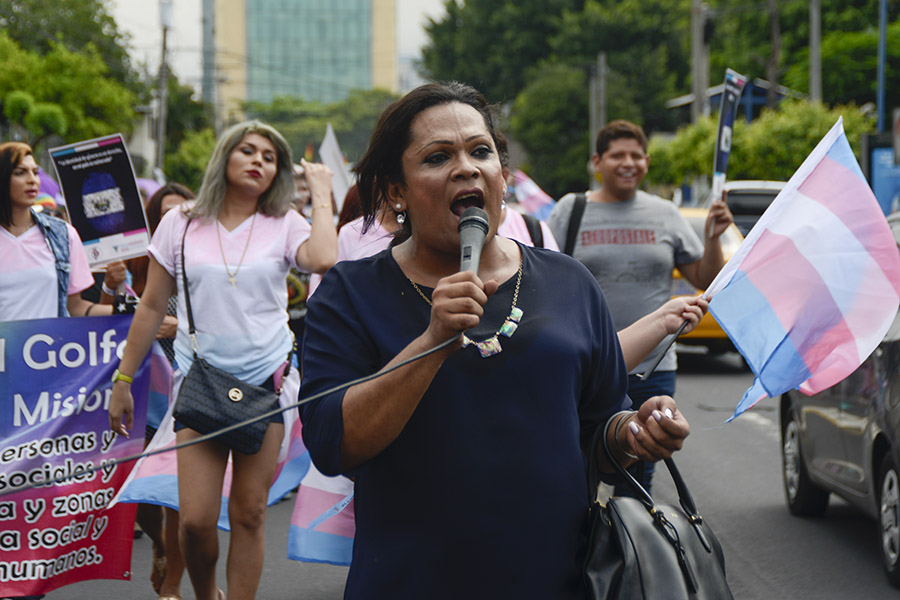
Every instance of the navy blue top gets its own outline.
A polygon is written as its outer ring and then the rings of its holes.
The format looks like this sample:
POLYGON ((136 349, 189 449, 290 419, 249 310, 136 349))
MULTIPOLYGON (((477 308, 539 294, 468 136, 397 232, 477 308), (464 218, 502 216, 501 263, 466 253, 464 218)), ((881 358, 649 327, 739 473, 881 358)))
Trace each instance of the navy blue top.
MULTIPOLYGON (((632 405, 626 394, 627 376, 616 332, 600 287, 583 265, 563 254, 519 245, 523 253, 523 275, 517 304, 525 313, 512 338, 500 337, 503 353, 482 359, 474 346, 461 349, 446 359, 400 436, 382 452, 354 470, 356 537, 344 598, 409 599, 505 598, 555 600, 582 598, 581 564, 587 521, 588 498, 583 451, 593 433, 610 415, 632 405)), ((431 307, 417 293, 387 250, 367 259, 339 263, 328 271, 307 308, 301 398, 380 369, 427 328, 431 307)), ((302 406, 303 437, 317 467, 328 476, 339 473, 343 391, 302 406)), ((476 341, 490 336, 508 315, 516 281, 513 275, 489 300, 480 326, 467 334, 476 341)))

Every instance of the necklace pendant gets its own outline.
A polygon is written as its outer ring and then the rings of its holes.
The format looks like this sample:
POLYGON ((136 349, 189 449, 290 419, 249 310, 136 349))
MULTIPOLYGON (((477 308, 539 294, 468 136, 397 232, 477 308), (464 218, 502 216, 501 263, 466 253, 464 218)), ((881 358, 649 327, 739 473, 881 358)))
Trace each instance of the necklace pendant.
POLYGON ((463 337, 462 348, 465 348, 470 345, 474 342, 464 334, 463 333, 463 337))
POLYGON ((508 318, 501 327, 497 334, 502 335, 508 338, 512 336, 515 332, 519 324, 510 318, 508 318))
POLYGON ((510 314, 508 318, 511 321, 515 323, 519 323, 524 313, 524 311, 516 306, 513 306, 511 309, 510 314))
POLYGON ((486 358, 498 354, 502 352, 502 348, 496 335, 488 339, 480 342, 474 342, 482 358, 486 358))
POLYGON ((232 286, 232 287, 236 287, 236 280, 235 276, 231 275, 230 277, 229 275, 229 280, 232 286))

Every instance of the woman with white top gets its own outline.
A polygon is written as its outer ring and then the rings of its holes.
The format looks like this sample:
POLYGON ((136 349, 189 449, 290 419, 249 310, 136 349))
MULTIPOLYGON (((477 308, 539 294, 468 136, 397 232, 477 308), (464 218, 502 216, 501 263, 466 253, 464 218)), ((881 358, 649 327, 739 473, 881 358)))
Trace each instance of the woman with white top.
MULTIPOLYGON (((74 316, 90 316, 111 315, 112 304, 98 304, 82 299, 81 292, 94 284, 82 243, 76 230, 65 221, 33 209, 40 189, 39 171, 30 146, 20 142, 0 143, 0 257, 0 319, 7 321, 74 316)), ((118 285, 107 278, 104 285, 118 285)))
MULTIPOLYGON (((197 354, 213 365, 251 384, 276 389, 284 373, 292 341, 288 326, 286 276, 292 266, 304 271, 325 272, 337 258, 334 226, 317 226, 316 219, 330 221, 331 171, 325 166, 303 162, 313 199, 313 227, 298 213, 290 209, 294 188, 290 147, 278 131, 253 120, 233 127, 222 135, 211 159, 196 201, 166 214, 152 238, 147 284, 128 336, 128 343, 115 380, 110 407, 110 428, 126 437, 132 424, 133 402, 128 381, 151 346, 156 328, 165 314, 169 297, 177 291, 179 326, 174 345, 177 365, 172 392, 176 397, 193 358, 182 281, 182 249, 196 331, 197 354)), ((226 466, 231 453, 233 472, 228 510, 232 536, 227 561, 228 599, 254 598, 262 571, 264 550, 264 526, 268 492, 284 435, 283 419, 280 414, 270 422, 260 450, 251 456, 237 452, 214 440, 178 449, 180 543, 197 600, 215 600, 226 596, 216 585, 215 567, 219 552, 216 527, 226 466)), ((279 397, 282 407, 294 401, 299 384, 296 369, 290 369, 279 397)), ((201 434, 175 422, 178 444, 198 438, 201 434)))

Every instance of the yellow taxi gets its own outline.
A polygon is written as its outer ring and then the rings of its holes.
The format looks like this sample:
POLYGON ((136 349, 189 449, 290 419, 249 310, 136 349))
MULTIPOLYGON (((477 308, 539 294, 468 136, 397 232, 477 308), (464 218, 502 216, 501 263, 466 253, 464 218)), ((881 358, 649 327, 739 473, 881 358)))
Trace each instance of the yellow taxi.
MULTIPOLYGON (((694 330, 681 336, 677 340, 679 344, 701 346, 705 346, 711 354, 717 354, 736 351, 730 340, 711 314, 707 313, 694 330)), ((732 223, 721 236, 721 242, 724 256, 726 261, 732 257, 744 239, 738 227, 732 223)), ((704 227, 708 212, 708 208, 690 207, 680 207, 680 212, 692 226, 700 239, 704 239, 704 227)), ((703 291, 693 287, 676 268, 673 273, 672 296, 695 296, 703 291)))

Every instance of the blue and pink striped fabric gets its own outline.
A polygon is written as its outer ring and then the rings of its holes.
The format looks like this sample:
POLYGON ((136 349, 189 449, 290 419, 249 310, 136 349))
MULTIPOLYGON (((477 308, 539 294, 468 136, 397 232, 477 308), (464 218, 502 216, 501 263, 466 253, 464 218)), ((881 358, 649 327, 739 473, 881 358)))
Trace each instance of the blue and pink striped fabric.
POLYGON ((740 248, 707 289, 711 311, 757 376, 737 406, 733 419, 765 397, 775 397, 795 387, 808 394, 816 393, 846 378, 875 349, 895 317, 900 299, 900 253, 884 216, 857 163, 839 120, 804 162, 757 223, 740 248))
POLYGON ((545 192, 526 174, 522 171, 517 169, 514 173, 514 184, 513 189, 516 199, 527 212, 529 214, 540 220, 546 220, 549 216, 556 202, 545 192))
POLYGON ((353 502, 354 492, 353 482, 343 476, 326 477, 311 464, 308 472, 299 486, 289 531, 288 558, 306 562, 320 562, 341 565, 349 565, 352 557, 353 540, 355 535, 355 518, 353 502))
MULTIPOLYGON (((120 502, 143 502, 165 506, 178 510, 178 484, 176 455, 173 450, 140 459, 110 505, 120 502)), ((302 442, 299 417, 295 410, 284 413, 285 429, 291 433, 283 440, 272 484, 269 489, 268 504, 272 505, 296 487, 303 479, 311 464, 308 452, 302 442)), ((156 434, 147 447, 147 451, 153 451, 174 448, 176 442, 172 414, 174 402, 170 402, 168 409, 156 434)), ((229 530, 227 511, 232 476, 230 460, 224 478, 218 527, 229 530)), ((299 388, 299 378, 293 369, 291 375, 285 380, 281 398, 282 407, 288 405, 297 395, 299 388)))
MULTIPOLYGON (((353 483, 345 477, 326 477, 316 470, 302 441, 301 426, 296 410, 285 412, 285 428, 289 433, 284 440, 268 497, 268 504, 272 505, 297 487, 297 495, 290 525, 287 553, 289 558, 300 561, 350 565, 355 525, 353 505, 353 483)), ((144 502, 178 509, 178 483, 176 455, 173 450, 140 459, 113 502, 144 502)), ((169 404, 158 430, 146 450, 175 449, 172 414, 173 402, 169 404)), ((162 356, 163 363, 156 361, 157 355, 155 349, 151 366, 160 370, 151 373, 151 393, 170 395, 165 368, 169 362, 162 356)), ((232 478, 232 468, 229 460, 225 473, 218 524, 221 529, 228 530, 228 501, 232 478)), ((282 406, 297 397, 299 382, 295 369, 284 385, 282 406)))

